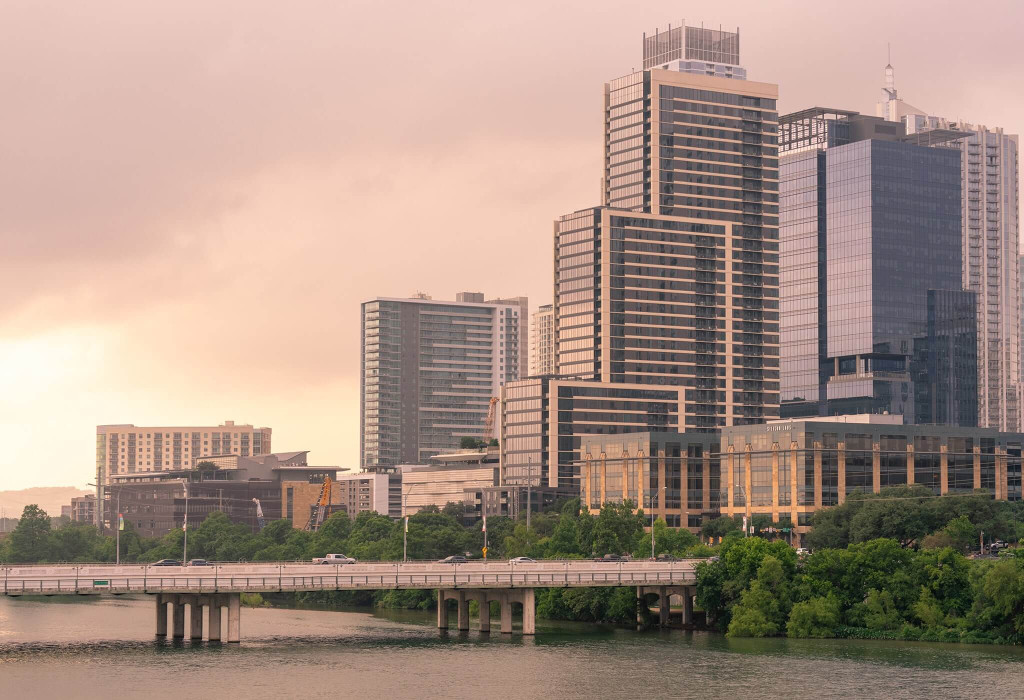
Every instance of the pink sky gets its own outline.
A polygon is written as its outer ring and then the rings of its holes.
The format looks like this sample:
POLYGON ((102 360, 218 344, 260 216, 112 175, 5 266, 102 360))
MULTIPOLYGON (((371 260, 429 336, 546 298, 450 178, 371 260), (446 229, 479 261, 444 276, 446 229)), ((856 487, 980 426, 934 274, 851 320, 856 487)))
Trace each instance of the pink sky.
MULTIPOLYGON (((407 296, 418 290, 445 299, 464 289, 551 302, 551 219, 599 201, 602 83, 638 67, 641 32, 678 24, 696 3, 664 2, 276 2, 252 1, 145 3, 135 1, 78 3, 8 0, 0 11, 0 442, 0 490, 47 485, 81 485, 93 478, 95 424, 180 425, 216 424, 226 419, 272 427, 277 450, 308 449, 316 463, 358 466, 359 302, 377 296, 407 296)), ((782 112, 818 105, 874 112, 890 41, 898 88, 906 101, 928 111, 1021 132, 1024 127, 1020 35, 1024 11, 1018 2, 856 2, 847 13, 835 3, 758 1, 709 3, 687 22, 741 28, 741 56, 751 79, 779 83, 782 112)))

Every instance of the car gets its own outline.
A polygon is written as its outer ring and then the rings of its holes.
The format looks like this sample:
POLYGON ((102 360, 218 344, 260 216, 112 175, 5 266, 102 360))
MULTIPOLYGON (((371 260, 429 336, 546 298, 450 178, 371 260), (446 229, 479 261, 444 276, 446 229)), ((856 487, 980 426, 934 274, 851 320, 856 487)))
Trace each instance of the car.
POLYGON ((328 554, 324 557, 320 558, 315 558, 312 560, 314 564, 353 564, 358 562, 355 558, 348 557, 343 554, 328 554))
POLYGON ((439 560, 438 559, 438 563, 454 564, 458 564, 467 563, 467 558, 462 555, 452 555, 439 560))
POLYGON ((173 559, 164 559, 157 561, 150 565, 152 566, 182 566, 181 561, 173 559))
POLYGON ((510 564, 523 564, 536 563, 534 559, 529 557, 521 556, 520 557, 516 557, 509 560, 510 564))
POLYGON ((662 553, 657 555, 654 561, 661 562, 676 562, 681 561, 679 558, 669 553, 662 553))
POLYGON ((186 566, 210 566, 210 564, 207 560, 203 559, 192 559, 187 562, 186 566))
POLYGON ((595 557, 593 561, 602 562, 614 562, 627 561, 628 559, 622 555, 616 554, 606 554, 599 557, 595 557))

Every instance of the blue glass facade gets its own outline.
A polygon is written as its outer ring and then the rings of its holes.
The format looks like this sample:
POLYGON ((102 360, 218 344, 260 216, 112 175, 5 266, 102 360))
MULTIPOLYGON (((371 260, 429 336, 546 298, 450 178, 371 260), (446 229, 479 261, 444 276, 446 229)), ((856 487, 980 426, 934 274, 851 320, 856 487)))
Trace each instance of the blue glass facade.
POLYGON ((781 214, 782 417, 886 412, 903 415, 907 423, 937 423, 970 426, 977 425, 977 379, 976 326, 965 315, 975 308, 974 293, 962 291, 960 152, 956 148, 925 147, 897 140, 870 138, 840 145, 822 144, 784 155, 781 165, 781 214))

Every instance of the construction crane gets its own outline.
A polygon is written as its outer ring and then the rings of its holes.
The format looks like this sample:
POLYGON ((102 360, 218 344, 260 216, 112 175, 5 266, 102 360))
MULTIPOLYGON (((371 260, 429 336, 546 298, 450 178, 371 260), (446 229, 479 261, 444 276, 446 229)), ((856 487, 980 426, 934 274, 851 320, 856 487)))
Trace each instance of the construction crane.
POLYGON ((499 400, 498 397, 491 397, 487 414, 484 426, 484 441, 489 442, 493 437, 493 430, 496 410, 495 407, 499 400))
POLYGON ((265 520, 260 501, 254 497, 252 500, 256 506, 256 514, 259 532, 263 530, 265 526, 265 520))
POLYGON ((317 503, 312 508, 313 511, 304 528, 307 531, 317 531, 324 521, 327 508, 331 500, 332 481, 328 475, 324 480, 317 503))

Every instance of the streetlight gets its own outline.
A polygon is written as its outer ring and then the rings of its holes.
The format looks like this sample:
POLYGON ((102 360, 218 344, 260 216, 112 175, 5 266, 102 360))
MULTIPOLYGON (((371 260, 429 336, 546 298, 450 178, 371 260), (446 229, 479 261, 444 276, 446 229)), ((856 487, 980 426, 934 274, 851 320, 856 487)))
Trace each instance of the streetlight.
POLYGON ((655 521, 654 506, 655 496, 666 490, 668 486, 664 486, 650 496, 651 522, 651 543, 652 561, 655 557, 655 534, 654 525, 655 521))
MULTIPOLYGON (((115 487, 116 495, 117 524, 115 527, 116 555, 116 565, 119 565, 119 537, 121 521, 121 516, 119 502, 121 490, 121 486, 115 487)), ((105 505, 98 502, 96 507, 101 510, 105 505)), ((97 484, 89 483, 86 485, 99 488, 97 484)), ((100 515, 99 519, 102 523, 102 515, 100 515)))
POLYGON ((403 563, 407 563, 407 546, 408 522, 407 497, 414 487, 420 484, 414 483, 409 485, 409 489, 405 491, 404 484, 404 477, 403 479, 403 497, 402 514, 404 519, 403 526, 403 563))

